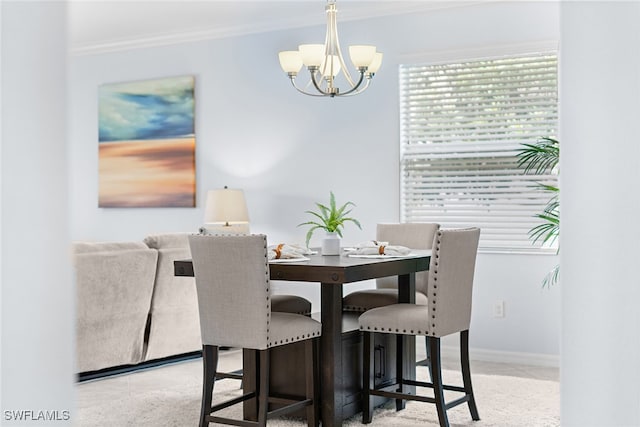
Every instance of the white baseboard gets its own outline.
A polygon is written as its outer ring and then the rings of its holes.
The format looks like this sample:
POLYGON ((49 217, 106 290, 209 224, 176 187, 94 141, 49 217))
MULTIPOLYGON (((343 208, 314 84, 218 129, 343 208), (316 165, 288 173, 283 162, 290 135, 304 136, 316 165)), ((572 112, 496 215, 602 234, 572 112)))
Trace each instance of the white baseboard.
MULTIPOLYGON (((559 367, 560 363, 559 355, 528 353, 504 351, 490 350, 486 349, 470 348, 469 353, 470 360, 485 361, 491 362, 538 366, 553 367, 559 367)), ((442 357, 459 357, 459 348, 454 346, 442 346, 441 351, 442 357)))
MULTIPOLYGON (((554 367, 558 368, 560 364, 560 356, 555 354, 524 353, 520 352, 502 351, 476 348, 470 348, 469 352, 469 356, 471 360, 490 362, 549 367, 554 367)), ((441 354, 443 358, 459 359, 459 347, 456 339, 452 339, 449 337, 444 337, 441 343, 441 354)), ((422 337, 418 337, 416 342, 417 356, 420 361, 424 357, 425 353, 424 341, 422 337)))

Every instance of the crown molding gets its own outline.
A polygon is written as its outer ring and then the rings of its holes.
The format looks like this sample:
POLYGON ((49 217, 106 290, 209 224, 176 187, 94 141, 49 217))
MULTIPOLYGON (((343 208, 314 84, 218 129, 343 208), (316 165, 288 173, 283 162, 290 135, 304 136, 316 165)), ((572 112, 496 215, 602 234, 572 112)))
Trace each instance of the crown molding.
MULTIPOLYGON (((228 23, 223 26, 177 31, 158 32, 125 38, 116 38, 83 42, 72 42, 69 51, 70 55, 75 56, 93 55, 138 49, 148 48, 226 38, 320 25, 324 25, 324 17, 320 12, 315 11, 307 13, 292 15, 280 14, 274 19, 258 22, 228 23)), ((351 7, 340 10, 339 21, 344 22, 359 21, 387 16, 434 12, 439 10, 463 7, 483 3, 493 3, 497 0, 476 0, 468 1, 461 0, 457 1, 423 1, 371 2, 365 7, 351 7)))

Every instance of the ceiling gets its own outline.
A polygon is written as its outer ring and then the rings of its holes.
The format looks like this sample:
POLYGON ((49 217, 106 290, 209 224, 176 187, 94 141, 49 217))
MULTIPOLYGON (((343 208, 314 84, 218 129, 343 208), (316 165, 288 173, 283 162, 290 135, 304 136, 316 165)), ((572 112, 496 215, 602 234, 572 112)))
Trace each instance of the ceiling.
MULTIPOLYGON (((151 0, 130 1, 114 0, 97 1, 93 0, 72 0, 68 3, 70 47, 71 54, 87 54, 200 40, 225 37, 312 25, 319 25, 325 23, 324 0, 255 1, 239 0, 228 1, 208 0, 179 0, 175 1, 151 0)), ((481 1, 423 0, 406 1, 402 0, 373 1, 366 0, 338 0, 338 22, 389 15, 439 9, 477 3, 481 1)))

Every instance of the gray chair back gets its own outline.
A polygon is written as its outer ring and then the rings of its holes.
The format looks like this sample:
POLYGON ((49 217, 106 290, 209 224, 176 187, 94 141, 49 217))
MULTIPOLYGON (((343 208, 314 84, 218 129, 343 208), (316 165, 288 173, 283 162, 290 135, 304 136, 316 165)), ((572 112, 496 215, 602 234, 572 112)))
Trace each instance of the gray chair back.
MULTIPOLYGON (((432 249, 433 242, 435 234, 439 229, 441 225, 434 223, 388 223, 384 224, 377 224, 377 231, 376 236, 377 240, 389 242, 390 245, 399 245, 408 247, 412 249, 432 249)), ((416 274, 416 291, 426 294, 428 286, 428 272, 420 272, 416 274)), ((376 279, 376 287, 380 289, 385 288, 397 288, 397 277, 387 277, 385 278, 376 279)))
POLYGON ((433 244, 433 252, 430 263, 428 287, 429 336, 439 337, 469 329, 471 317, 471 308, 473 283, 480 230, 479 228, 440 230, 436 233, 433 244))
POLYGON ((189 235, 189 241, 193 264, 199 308, 202 345, 225 346, 254 349, 265 349, 268 345, 268 336, 271 313, 270 300, 270 285, 266 235, 189 235))

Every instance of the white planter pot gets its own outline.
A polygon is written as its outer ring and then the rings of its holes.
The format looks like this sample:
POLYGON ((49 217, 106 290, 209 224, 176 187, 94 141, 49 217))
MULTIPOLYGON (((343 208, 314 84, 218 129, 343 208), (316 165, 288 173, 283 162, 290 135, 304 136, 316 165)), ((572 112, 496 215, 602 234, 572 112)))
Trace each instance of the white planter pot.
POLYGON ((322 255, 329 255, 331 256, 340 255, 340 244, 341 240, 339 236, 335 233, 327 233, 325 237, 322 242, 321 251, 322 255))

